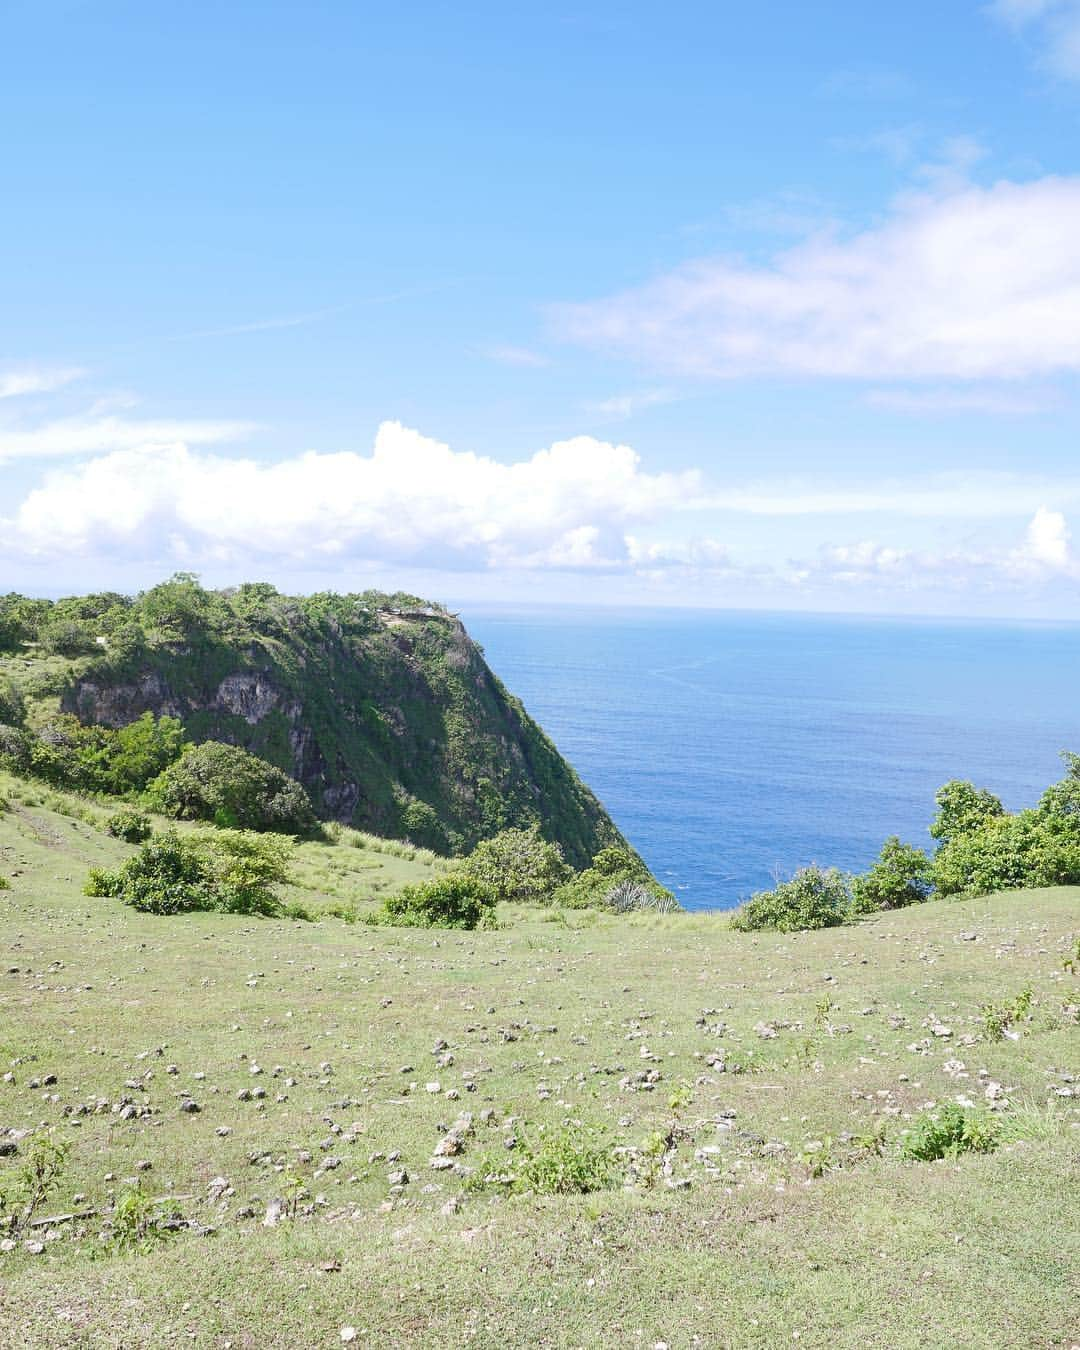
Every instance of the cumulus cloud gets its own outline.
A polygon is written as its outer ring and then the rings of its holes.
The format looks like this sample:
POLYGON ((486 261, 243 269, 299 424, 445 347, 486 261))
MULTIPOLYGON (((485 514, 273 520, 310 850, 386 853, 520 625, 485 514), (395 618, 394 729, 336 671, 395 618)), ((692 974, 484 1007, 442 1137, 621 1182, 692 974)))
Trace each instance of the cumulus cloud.
POLYGON ((527 567, 594 569, 625 567, 633 556, 626 527, 690 500, 701 491, 696 473, 645 474, 633 449, 581 436, 554 444, 512 465, 448 447, 392 421, 380 426, 371 455, 306 453, 274 464, 197 452, 178 442, 110 452, 74 469, 55 472, 25 499, 5 526, 8 550, 27 555, 103 553, 142 558, 282 559, 323 567, 337 559, 376 560, 446 568, 527 567))
POLYGON ((807 561, 791 560, 787 568, 787 577, 797 586, 821 582, 886 589, 1000 592, 1030 587, 1034 584, 1063 581, 1075 584, 1080 578, 1080 562, 1071 549, 1071 534, 1064 514, 1040 506, 1028 523, 1021 540, 1016 546, 978 549, 959 547, 943 550, 914 550, 885 545, 870 539, 847 545, 824 544, 813 559, 807 561))
POLYGON ((75 367, 37 367, 26 366, 0 371, 0 399, 4 399, 31 394, 52 392, 80 378, 86 373, 83 369, 75 367))
POLYGON ((179 441, 191 444, 205 444, 229 442, 242 438, 256 428, 252 423, 236 421, 190 420, 144 420, 98 415, 96 408, 88 415, 59 419, 31 429, 0 429, 0 464, 9 460, 67 457, 125 449, 136 449, 147 444, 179 441))
POLYGON ((595 302, 559 306, 552 322, 564 338, 638 360, 655 369, 683 375, 716 379, 763 375, 843 377, 862 379, 989 379, 1027 377, 1080 370, 1080 177, 1048 177, 1028 183, 1001 182, 986 188, 967 185, 901 198, 883 223, 845 240, 830 234, 815 235, 760 266, 728 258, 700 259, 642 286, 595 302))

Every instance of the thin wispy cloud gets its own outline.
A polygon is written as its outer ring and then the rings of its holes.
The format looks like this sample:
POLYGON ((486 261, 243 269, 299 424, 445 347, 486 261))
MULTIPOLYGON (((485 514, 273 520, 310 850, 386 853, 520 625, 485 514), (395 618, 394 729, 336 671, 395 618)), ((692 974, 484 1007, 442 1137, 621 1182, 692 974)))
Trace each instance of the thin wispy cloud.
POLYGON ((169 336, 168 341, 181 341, 243 335, 306 326, 320 321, 344 310, 347 306, 338 306, 301 314, 278 317, 219 327, 202 329, 169 336))
POLYGON ((616 420, 624 420, 650 408, 672 403, 679 398, 679 394, 674 390, 663 388, 653 388, 633 391, 599 400, 589 402, 585 405, 587 411, 595 415, 616 420))
POLYGON ((0 399, 53 392, 83 377, 87 373, 82 367, 47 367, 23 366, 0 370, 0 399))
POLYGON ((483 354, 489 359, 503 365, 514 367, 538 369, 548 367, 551 363, 548 356, 531 348, 509 344, 497 344, 484 349, 483 354))
POLYGON ((173 442, 184 442, 195 445, 233 442, 242 439, 257 428, 252 422, 199 419, 127 419, 115 416, 75 416, 51 421, 35 428, 16 430, 0 428, 0 465, 10 461, 71 457, 173 442))
POLYGON ((1018 33, 1031 38, 1035 42, 1041 64, 1053 75, 1068 80, 1080 79, 1080 0, 995 0, 988 8, 992 15, 1018 33))
POLYGON ((915 416, 934 417, 944 415, 1027 416, 1045 413, 1060 406, 1061 398, 1055 391, 1046 390, 1027 392, 996 389, 970 389, 956 387, 943 389, 921 390, 882 389, 870 391, 865 397, 866 405, 883 410, 915 416))

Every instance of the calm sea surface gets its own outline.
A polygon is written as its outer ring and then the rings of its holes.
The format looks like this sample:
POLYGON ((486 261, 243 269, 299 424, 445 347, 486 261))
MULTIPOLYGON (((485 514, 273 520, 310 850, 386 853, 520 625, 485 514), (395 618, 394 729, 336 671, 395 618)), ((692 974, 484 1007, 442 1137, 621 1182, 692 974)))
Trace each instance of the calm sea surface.
POLYGON ((925 846, 935 789, 951 777, 969 778, 996 791, 1010 809, 1027 805, 1060 773, 1059 749, 1080 749, 1080 626, 694 612, 595 611, 569 608, 466 609, 462 615, 496 672, 550 734, 653 869, 688 908, 727 907, 799 866, 814 861, 854 870, 869 864, 888 833, 925 846))

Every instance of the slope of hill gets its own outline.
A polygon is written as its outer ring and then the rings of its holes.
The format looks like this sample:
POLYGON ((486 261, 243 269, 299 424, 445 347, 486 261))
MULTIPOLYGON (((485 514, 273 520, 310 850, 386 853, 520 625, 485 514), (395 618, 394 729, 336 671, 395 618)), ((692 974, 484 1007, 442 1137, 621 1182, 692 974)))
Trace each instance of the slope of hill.
MULTIPOLYGON (((0 1190, 10 1193, 37 1140, 68 1141, 67 1164, 35 1227, 0 1243, 0 1347, 204 1344, 215 1347, 449 1346, 836 1347, 1067 1347, 1075 1344, 1080 1077, 1079 889, 1056 889, 912 906, 850 927, 792 935, 733 933, 722 915, 626 917, 508 908, 497 932, 451 933, 199 914, 163 920, 79 893, 88 867, 113 864, 129 850, 100 832, 98 809, 7 779, 8 808, 0 816, 0 1027, 0 1190), (510 1194, 476 1182, 521 1168, 523 1151, 548 1139, 570 1170, 579 1164, 574 1123, 611 1141, 639 1170, 589 1194, 510 1194), (904 1160, 903 1143, 929 1113, 959 1100, 998 1132, 998 1149, 930 1162, 904 1160), (120 1247, 105 1240, 133 1195, 177 1226, 120 1247), (1029 991, 1026 1009, 1002 1035, 995 1010, 1029 991)), ((391 889, 432 864, 330 843, 301 846, 304 894, 370 892, 369 875, 391 889)))
POLYGON ((304 784, 320 816, 457 854, 505 826, 539 823, 545 836, 560 843, 570 864, 583 867, 603 845, 624 842, 604 809, 517 700, 503 687, 458 619, 443 608, 402 594, 283 596, 267 585, 248 585, 229 592, 207 592, 190 577, 178 577, 132 600, 116 595, 78 597, 52 604, 9 597, 0 602, 0 669, 22 693, 31 723, 62 709, 90 722, 118 728, 146 712, 180 717, 190 738, 228 741, 267 759, 304 784))

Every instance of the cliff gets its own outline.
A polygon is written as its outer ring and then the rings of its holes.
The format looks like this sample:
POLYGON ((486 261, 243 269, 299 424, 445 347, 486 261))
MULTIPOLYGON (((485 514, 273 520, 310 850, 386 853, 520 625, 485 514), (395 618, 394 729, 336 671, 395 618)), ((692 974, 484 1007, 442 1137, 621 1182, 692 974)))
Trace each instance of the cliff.
POLYGON ((179 578, 132 600, 114 596, 85 598, 79 611, 63 600, 36 623, 43 645, 60 626, 69 649, 82 643, 59 690, 60 706, 84 722, 119 727, 146 712, 178 716, 191 740, 226 740, 269 760, 303 783, 320 815, 447 852, 461 852, 504 826, 538 823, 546 836, 559 842, 572 865, 584 866, 600 846, 623 840, 603 808, 540 728, 494 674, 456 616, 415 598, 377 594, 287 597, 262 584, 225 592, 205 592, 192 578, 179 578))

